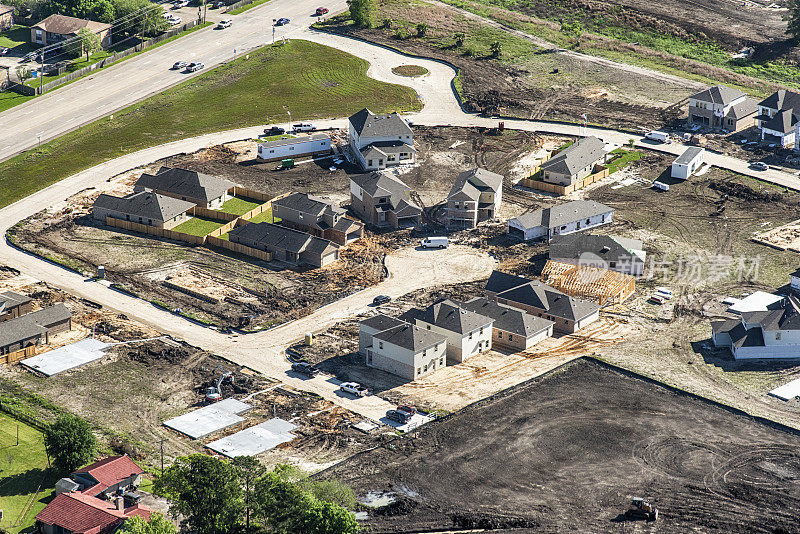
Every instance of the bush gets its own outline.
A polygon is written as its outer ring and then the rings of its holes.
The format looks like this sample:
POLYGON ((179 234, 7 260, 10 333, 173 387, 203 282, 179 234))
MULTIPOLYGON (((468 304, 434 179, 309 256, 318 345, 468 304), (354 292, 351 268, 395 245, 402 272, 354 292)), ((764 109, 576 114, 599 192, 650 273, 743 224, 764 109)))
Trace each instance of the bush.
POLYGON ((394 34, 394 38, 401 40, 405 40, 410 38, 411 34, 407 28, 402 27, 395 30, 394 34))
POLYGON ((424 37, 427 33, 428 27, 426 23, 418 23, 416 26, 416 31, 417 37, 424 37))
POLYGON ((498 41, 495 41, 490 44, 490 49, 491 57, 495 58, 499 58, 501 56, 502 52, 502 43, 498 41))
POLYGON ((387 29, 391 29, 393 22, 394 21, 390 18, 385 18, 382 23, 382 28, 387 29))
POLYGON ((453 34, 454 41, 457 48, 459 48, 463 47, 464 43, 465 43, 466 37, 465 33, 461 32, 457 32, 453 34))
POLYGON ((471 57, 475 56, 475 51, 471 46, 467 46, 463 48, 462 54, 467 57, 471 57))

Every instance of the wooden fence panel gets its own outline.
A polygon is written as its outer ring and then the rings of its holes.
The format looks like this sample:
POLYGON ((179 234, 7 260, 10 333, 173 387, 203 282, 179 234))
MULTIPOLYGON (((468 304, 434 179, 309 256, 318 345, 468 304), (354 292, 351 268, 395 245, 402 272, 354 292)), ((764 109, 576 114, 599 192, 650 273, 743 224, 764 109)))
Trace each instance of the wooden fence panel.
POLYGON ((190 208, 189 213, 193 216, 209 218, 209 219, 227 222, 235 220, 240 217, 234 214, 221 211, 198 206, 190 208))
POLYGON ((139 233, 147 234, 174 240, 186 242, 197 245, 203 245, 205 242, 205 237, 175 231, 118 219, 107 217, 106 224, 112 226, 139 233))
POLYGON ((257 258, 268 262, 272 261, 273 257, 272 253, 250 247, 212 236, 208 236, 207 241, 208 245, 214 246, 238 253, 257 258))
POLYGON ((9 365, 17 362, 20 360, 31 357, 36 355, 36 347, 37 346, 33 345, 4 355, 0 355, 0 364, 5 364, 9 365))

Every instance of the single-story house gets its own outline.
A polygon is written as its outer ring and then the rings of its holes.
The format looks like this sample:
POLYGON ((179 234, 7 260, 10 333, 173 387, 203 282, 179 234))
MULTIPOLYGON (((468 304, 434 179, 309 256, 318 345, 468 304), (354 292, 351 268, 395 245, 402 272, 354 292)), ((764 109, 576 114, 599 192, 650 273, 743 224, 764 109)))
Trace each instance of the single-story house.
POLYGON ((422 209, 412 201, 412 190, 398 178, 382 172, 372 172, 365 174, 352 176, 350 180, 351 204, 351 210, 366 223, 380 227, 403 228, 412 227, 421 224, 422 209))
POLYGON ((294 137, 288 137, 258 144, 258 158, 267 161, 272 161, 305 156, 312 156, 330 154, 331 150, 331 137, 326 134, 320 133, 318 134, 306 135, 294 137))
POLYGON ((123 496, 118 497, 115 501, 107 501, 76 491, 59 493, 36 517, 36 523, 39 531, 43 534, 113 534, 130 517, 140 517, 148 522, 152 512, 151 508, 137 503, 127 507, 123 496))
POLYGON ((377 115, 365 108, 349 117, 349 147, 357 162, 364 171, 380 170, 390 166, 406 163, 413 163, 416 151, 413 145, 413 132, 409 124, 397 113, 377 115))
POLYGON ((457 177, 447 197, 446 216, 446 224, 448 228, 474 228, 478 222, 493 219, 496 215, 502 202, 502 192, 503 176, 480 168, 476 168, 460 173, 457 177))
POLYGON ((800 303, 794 295, 785 298, 779 309, 741 313, 741 319, 731 319, 712 322, 712 340, 715 346, 729 348, 735 359, 800 359, 800 303))
POLYGON ((134 192, 147 191, 182 200, 191 202, 198 206, 210 209, 220 209, 224 203, 232 197, 235 191, 235 185, 230 181, 195 171, 179 168, 171 168, 163 166, 159 169, 155 175, 144 173, 134 185, 134 192))
POLYGON ((108 217, 166 229, 172 229, 191 217, 186 213, 196 205, 192 202, 183 200, 147 191, 142 191, 121 197, 104 194, 99 195, 92 206, 92 215, 95 220, 105 223, 108 217))
POLYGON ((734 132, 748 128, 754 125, 754 120, 758 110, 757 101, 749 97, 744 93, 736 89, 721 85, 717 85, 690 96, 689 100, 688 123, 734 132))
POLYGON ((32 299, 25 295, 11 291, 0 292, 0 323, 12 319, 22 316, 30 312, 32 308, 32 299))
POLYGON ((447 341, 447 357, 451 360, 460 363, 471 357, 490 350, 492 342, 492 331, 493 319, 459 307, 455 302, 445 300, 430 306, 416 317, 416 326, 434 332, 446 337, 447 341))
POLYGON ((560 235, 553 238, 550 243, 549 259, 559 262, 596 267, 634 276, 642 276, 646 258, 646 253, 643 249, 643 243, 638 240, 606 235, 575 233, 566 235, 560 235))
POLYGON ((604 142, 595 136, 591 136, 580 139, 545 162, 541 166, 542 178, 545 182, 563 186, 568 186, 592 174, 596 165, 604 162, 607 155, 604 142))
POLYGON ((8 30, 12 28, 14 24, 14 7, 8 5, 0 4, 0 31, 4 31, 8 30))
POLYGON ((544 283, 523 278, 494 271, 487 282, 485 289, 488 298, 499 304, 519 309, 528 313, 554 322, 554 330, 566 333, 574 333, 599 319, 599 305, 591 301, 567 295, 544 283), (508 289, 508 286, 519 281, 523 282, 508 289))
POLYGON ((529 349, 544 339, 553 335, 554 322, 543 318, 534 316, 516 308, 501 305, 487 298, 477 297, 466 302, 458 304, 460 308, 467 310, 492 319, 492 346, 499 346, 517 351, 523 351, 529 349))
POLYGON ((671 166, 671 177, 686 180, 696 171, 702 166, 704 162, 705 152, 704 148, 692 146, 687 148, 682 154, 675 159, 671 166))
POLYGON ((347 217, 346 210, 322 199, 305 193, 293 193, 272 202, 273 216, 281 219, 281 225, 300 230, 334 242, 343 245, 358 239, 363 235, 363 223, 347 217))
POLYGON ((524 214, 508 221, 508 234, 519 237, 526 241, 537 239, 551 240, 554 236, 568 234, 612 223, 614 209, 595 201, 576 200, 566 203, 524 214))
POLYGON ((286 227, 270 223, 251 223, 235 228, 229 232, 229 240, 233 243, 237 243, 260 250, 271 252, 276 260, 293 265, 306 264, 316 267, 322 267, 338 260, 339 246, 328 240, 286 227))
POLYGON ((70 311, 62 302, 53 306, 23 315, 3 322, 0 328, 0 356, 31 346, 50 343, 50 335, 71 330, 71 321, 72 315, 70 311))
POLYGON ((420 378, 446 366, 447 339, 442 335, 384 315, 379 315, 362 321, 359 330, 359 352, 365 355, 367 365, 412 380, 420 378))
POLYGON ((87 28, 99 37, 101 46, 106 49, 111 43, 111 25, 104 23, 67 16, 59 14, 53 14, 44 19, 31 27, 31 43, 38 44, 43 46, 54 45, 76 36, 81 29, 87 28))
POLYGON ((137 489, 141 483, 143 471, 128 455, 108 457, 71 473, 72 480, 79 485, 79 492, 99 498, 108 500, 118 494, 137 489))

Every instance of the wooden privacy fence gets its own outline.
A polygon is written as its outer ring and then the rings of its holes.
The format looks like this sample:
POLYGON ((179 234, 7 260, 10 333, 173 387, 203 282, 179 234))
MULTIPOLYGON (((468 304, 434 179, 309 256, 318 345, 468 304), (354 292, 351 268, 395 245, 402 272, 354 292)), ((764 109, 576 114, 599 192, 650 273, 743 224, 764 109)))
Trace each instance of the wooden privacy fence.
POLYGON ((143 224, 117 219, 107 216, 106 223, 109 226, 116 227, 135 232, 147 234, 178 241, 181 241, 196 245, 203 245, 205 242, 205 237, 175 231, 143 224))
POLYGON ((237 215, 223 211, 215 210, 198 206, 196 206, 189 209, 188 212, 191 216, 200 217, 226 222, 234 221, 240 217, 237 215))
POLYGON ((218 247, 223 249, 257 258, 268 262, 273 260, 273 254, 269 252, 253 248, 248 246, 233 242, 209 235, 207 238, 207 244, 211 246, 218 247))
POLYGON ((21 349, 4 355, 0 355, 0 364, 12 364, 18 361, 26 358, 31 357, 36 355, 36 345, 32 345, 21 349))

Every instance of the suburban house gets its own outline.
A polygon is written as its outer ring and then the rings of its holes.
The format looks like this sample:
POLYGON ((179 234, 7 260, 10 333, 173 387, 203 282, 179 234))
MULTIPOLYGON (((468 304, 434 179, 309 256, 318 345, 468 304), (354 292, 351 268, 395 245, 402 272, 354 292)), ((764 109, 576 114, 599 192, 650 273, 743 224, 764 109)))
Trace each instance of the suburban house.
POLYGON ((87 28, 99 37, 101 46, 106 49, 111 43, 111 35, 110 33, 111 25, 104 23, 98 22, 57 14, 53 14, 44 19, 31 27, 31 43, 37 44, 45 46, 55 45, 76 36, 82 28, 87 28))
POLYGON ((500 304, 519 309, 531 314, 554 322, 554 330, 567 333, 574 333, 599 319, 599 305, 591 301, 569 296, 543 283, 494 271, 487 282, 485 289, 488 298, 500 304))
POLYGON ((478 222, 495 218, 502 201, 502 192, 503 176, 480 168, 476 168, 459 174, 447 197, 446 218, 446 224, 448 228, 474 228, 478 222))
POLYGON ((580 139, 545 162, 540 166, 543 181, 562 186, 568 186, 587 177, 594 172, 595 165, 604 162, 607 154, 604 142, 595 136, 591 136, 580 139))
POLYGON ((646 257, 642 241, 613 236, 578 233, 555 236, 550 242, 549 259, 559 262, 596 267, 634 276, 642 276, 644 269, 646 257))
POLYGON ((130 517, 139 516, 148 521, 152 511, 139 503, 141 496, 133 491, 139 486, 143 470, 126 455, 103 459, 71 474, 71 478, 60 479, 56 484, 56 497, 36 516, 38 531, 48 534, 112 534, 130 517))
POLYGON ((273 253, 275 260, 293 265, 306 264, 316 267, 322 267, 338 260, 339 246, 325 239, 286 227, 270 223, 251 223, 235 228, 228 233, 230 242, 273 253))
POLYGON ((161 167, 154 176, 144 172, 134 186, 134 192, 147 191, 182 200, 191 202, 198 206, 211 209, 218 209, 231 197, 236 186, 230 181, 194 171, 178 168, 161 167))
POLYGON ((191 202, 151 192, 143 191, 121 197, 117 197, 106 194, 99 195, 92 206, 92 215, 95 220, 105 223, 107 217, 167 229, 171 229, 190 218, 187 212, 196 205, 191 202))
POLYGON ((696 171, 702 166, 704 162, 705 152, 704 148, 692 146, 688 148, 674 160, 671 166, 671 177, 686 180, 696 171))
POLYGON ((330 154, 331 150, 331 139, 329 135, 320 133, 316 134, 283 138, 258 144, 258 158, 268 161, 273 161, 304 156, 310 156, 330 154))
POLYGON ((702 91, 689 97, 688 123, 716 129, 721 129, 731 132, 735 132, 753 126, 758 107, 756 101, 739 90, 725 86, 718 85, 702 91))
POLYGON ((444 336, 447 340, 447 357, 451 360, 459 363, 471 357, 487 351, 491 349, 493 319, 468 310, 460 308, 457 303, 447 300, 429 306, 429 307, 416 316, 416 325, 421 328, 444 336))
POLYGON ((800 301, 791 294, 783 300, 782 304, 778 309, 763 311, 745 312, 741 314, 741 318, 712 322, 712 339, 715 346, 729 348, 735 359, 793 359, 800 358, 800 301))
POLYGON ((412 227, 421 224, 422 209, 411 200, 412 190, 398 178, 382 172, 373 172, 365 174, 356 175, 350 178, 351 210, 361 218, 366 223, 381 227, 401 228, 412 227))
POLYGON ((473 312, 493 320, 492 331, 492 346, 499 346, 516 351, 521 351, 529 349, 544 339, 553 335, 554 322, 543 318, 534 316, 521 310, 499 304, 487 298, 477 297, 466 302, 457 305, 461 308, 473 312))
POLYGON ((0 323, 12 319, 19 317, 30 312, 32 308, 32 300, 30 297, 11 291, 0 292, 0 323))
POLYGON ((281 219, 282 225, 297 229, 334 242, 343 245, 360 238, 363 234, 363 223, 347 217, 345 209, 337 207, 323 199, 303 193, 293 193, 272 202, 273 216, 281 219))
POLYGON ((800 94, 783 89, 777 91, 759 103, 759 113, 756 119, 757 126, 761 131, 761 139, 765 140, 769 136, 777 141, 781 146, 786 147, 800 148, 800 138, 798 134, 798 116, 800 116, 800 94))
POLYGON ((0 31, 4 31, 8 30, 12 28, 14 24, 14 7, 8 5, 0 4, 0 31))
POLYGON ((359 352, 366 356, 366 364, 410 380, 420 378, 446 366, 447 339, 442 335, 384 315, 377 315, 361 322, 359 329, 359 352))
POLYGON ((536 239, 543 239, 549 242, 554 236, 572 233, 612 223, 613 209, 596 201, 577 200, 524 214, 508 221, 508 234, 519 237, 526 241, 536 239))
POLYGON ((364 171, 377 170, 403 163, 413 163, 415 158, 415 150, 413 146, 413 132, 408 123, 397 113, 378 115, 373 114, 370 110, 365 108, 349 117, 349 145, 358 163, 364 171))
POLYGON ((32 346, 49 343, 51 335, 70 330, 72 326, 72 314, 62 302, 53 306, 23 315, 3 322, 0 328, 0 355, 5 355, 32 346))

